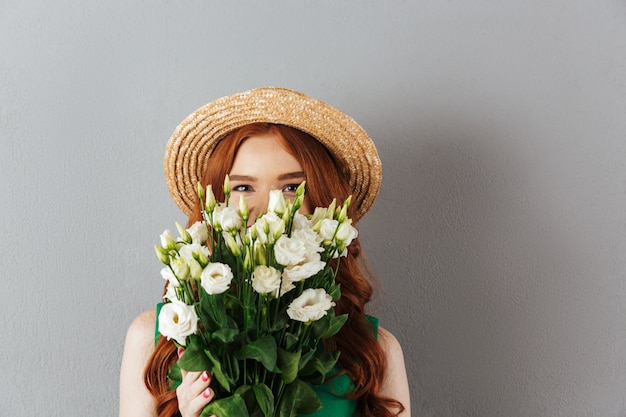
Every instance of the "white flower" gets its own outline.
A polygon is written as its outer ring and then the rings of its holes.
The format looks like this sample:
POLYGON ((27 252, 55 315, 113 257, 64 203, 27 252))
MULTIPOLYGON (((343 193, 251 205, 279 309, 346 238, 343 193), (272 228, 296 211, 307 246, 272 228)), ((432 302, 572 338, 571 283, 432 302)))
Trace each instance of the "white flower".
POLYGON ((171 268, 172 268, 173 272, 178 280, 185 280, 189 277, 190 269, 188 264, 185 259, 181 258, 174 258, 170 264, 171 268))
POLYGON ((321 221, 321 225, 319 233, 323 240, 328 241, 332 241, 335 235, 338 225, 338 221, 333 219, 324 219, 321 221))
POLYGON ((342 245, 347 246, 358 236, 358 230, 351 225, 351 220, 348 221, 341 223, 338 228, 336 235, 336 240, 342 244, 342 245))
POLYGON ((317 289, 307 289, 288 306, 287 313, 291 319, 303 322, 309 322, 318 320, 328 313, 326 312, 335 305, 331 296, 323 289, 319 288, 317 289))
POLYGON ((158 317, 159 325, 158 332, 169 339, 174 339, 180 345, 184 346, 186 336, 196 333, 198 318, 194 307, 186 305, 182 303, 166 303, 161 309, 158 317))
POLYGON ((176 293, 176 286, 170 281, 166 287, 166 291, 163 297, 164 300, 168 300, 172 302, 181 302, 178 298, 177 294, 176 293))
POLYGON ((291 282, 298 282, 314 275, 326 267, 326 262, 321 261, 321 257, 319 253, 315 252, 307 252, 304 261, 298 264, 286 267, 283 271, 283 278, 291 282))
POLYGON ((270 212, 257 219, 254 225, 259 241, 264 244, 269 243, 273 243, 277 237, 284 233, 285 227, 285 223, 275 212, 270 212))
POLYGON ((193 243, 184 245, 179 250, 179 258, 175 260, 183 259, 189 267, 189 275, 195 279, 199 279, 203 266, 207 264, 210 253, 209 249, 203 245, 193 243))
POLYGON ((280 271, 272 267, 260 265, 255 267, 252 277, 252 286, 255 291, 260 294, 275 293, 280 288, 281 282, 281 275, 280 271))
POLYGON ((228 289, 233 278, 232 271, 228 265, 215 262, 217 263, 209 263, 203 271, 200 278, 200 283, 203 289, 209 294, 220 294, 224 292, 228 289))
POLYGON ((196 261, 194 254, 198 255, 201 254, 208 258, 210 255, 210 251, 206 246, 199 244, 194 243, 192 244, 183 245, 179 250, 180 257, 190 264, 194 261, 196 261))
POLYGON ((324 249, 320 246, 323 240, 321 237, 310 228, 303 228, 301 229, 293 230, 290 238, 300 241, 305 247, 307 251, 318 252, 323 252, 324 249))
POLYGON ((176 247, 176 244, 175 239, 172 234, 170 230, 168 229, 163 232, 160 236, 160 240, 161 244, 162 247, 168 249, 172 249, 176 247))
POLYGON ((268 212, 276 213, 281 218, 286 209, 286 203, 283 195, 281 190, 271 190, 269 194, 268 212))
POLYGON ((275 291, 272 295, 275 297, 273 298, 278 298, 280 294, 281 297, 290 291, 296 288, 296 286, 283 274, 281 281, 280 290, 275 291))
POLYGON ((215 209, 213 216, 214 225, 218 225, 221 230, 228 231, 232 231, 239 230, 242 226, 243 220, 239 211, 237 207, 233 206, 227 206, 218 205, 215 209))
POLYGON ((310 220, 304 215, 300 213, 295 213, 292 224, 292 232, 295 231, 306 229, 311 229, 313 224, 311 220, 310 220))
POLYGON ((165 267, 161 269, 160 273, 163 278, 171 284, 175 286, 180 286, 180 284, 178 280, 170 268, 171 267, 165 267))
POLYGON ((197 244, 204 245, 208 239, 208 230, 206 225, 204 222, 198 221, 192 225, 189 229, 187 229, 192 239, 192 243, 197 244))
POLYGON ((305 258, 306 248, 302 240, 293 239, 283 234, 276 242, 274 248, 274 253, 276 261, 283 266, 295 265, 301 263, 305 258))
POLYGON ((312 215, 311 220, 311 225, 315 225, 320 222, 324 219, 327 218, 328 210, 327 208, 317 207, 316 207, 312 215))

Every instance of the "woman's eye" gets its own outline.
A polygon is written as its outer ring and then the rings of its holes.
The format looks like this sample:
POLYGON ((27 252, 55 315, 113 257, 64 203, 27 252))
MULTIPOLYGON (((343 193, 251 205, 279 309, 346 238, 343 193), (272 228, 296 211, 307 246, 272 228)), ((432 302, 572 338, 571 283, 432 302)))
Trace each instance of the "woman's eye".
POLYGON ((232 191, 241 192, 247 192, 252 190, 252 187, 248 185, 235 185, 237 186, 232 186, 231 189, 232 191))
POLYGON ((283 192, 286 192, 295 193, 299 185, 297 184, 290 184, 283 188, 283 192))

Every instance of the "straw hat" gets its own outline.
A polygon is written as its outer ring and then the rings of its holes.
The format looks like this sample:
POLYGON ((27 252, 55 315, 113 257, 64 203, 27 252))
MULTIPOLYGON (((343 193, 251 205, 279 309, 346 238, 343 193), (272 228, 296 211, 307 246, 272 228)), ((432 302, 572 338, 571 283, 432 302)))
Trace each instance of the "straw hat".
POLYGON ((183 120, 173 133, 167 145, 164 160, 165 175, 169 191, 175 202, 187 216, 191 216, 197 197, 197 184, 201 179, 216 144, 229 133, 247 124, 261 122, 286 125, 308 133, 324 145, 344 168, 353 191, 352 203, 357 205, 358 220, 370 209, 379 191, 382 175, 382 167, 376 148, 365 130, 349 116, 325 103, 293 90, 275 87, 264 87, 217 99, 200 108, 183 120))

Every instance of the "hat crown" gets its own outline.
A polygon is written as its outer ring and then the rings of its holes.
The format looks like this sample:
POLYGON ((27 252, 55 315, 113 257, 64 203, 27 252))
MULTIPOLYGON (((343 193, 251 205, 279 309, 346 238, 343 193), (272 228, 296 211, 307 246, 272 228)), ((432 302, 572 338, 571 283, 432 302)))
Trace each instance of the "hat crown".
POLYGON ((378 193, 382 178, 382 169, 378 153, 372 140, 361 126, 348 115, 321 101, 294 90, 282 87, 262 87, 219 98, 199 108, 184 119, 174 131, 166 147, 164 166, 168 188, 175 202, 187 216, 191 217, 197 197, 196 186, 207 166, 212 152, 218 142, 231 132, 250 123, 260 122, 286 125, 307 133, 324 145, 345 169, 353 194, 353 204, 357 205, 357 221, 371 208, 378 193))

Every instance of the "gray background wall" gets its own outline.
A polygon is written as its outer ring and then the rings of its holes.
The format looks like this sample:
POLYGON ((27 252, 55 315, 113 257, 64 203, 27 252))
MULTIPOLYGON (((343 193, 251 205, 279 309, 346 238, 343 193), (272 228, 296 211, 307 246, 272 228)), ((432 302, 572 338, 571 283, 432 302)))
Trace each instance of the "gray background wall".
POLYGON ((162 153, 171 131, 189 112, 214 98, 262 85, 279 85, 298 89, 329 102, 355 117, 376 140, 385 169, 381 196, 360 231, 384 292, 374 311, 404 345, 415 416, 521 417, 542 416, 626 417, 626 39, 626 2, 618 0, 488 1, 223 1, 41 1, 0 0, 0 273, 1 279, 0 416, 109 416, 117 414, 118 372, 125 331, 133 317, 159 300, 162 283, 152 247, 161 231, 184 219, 169 198, 162 175, 162 153))

